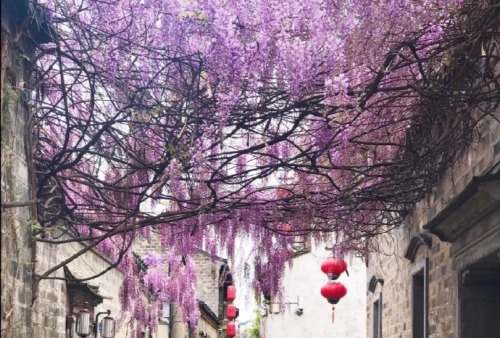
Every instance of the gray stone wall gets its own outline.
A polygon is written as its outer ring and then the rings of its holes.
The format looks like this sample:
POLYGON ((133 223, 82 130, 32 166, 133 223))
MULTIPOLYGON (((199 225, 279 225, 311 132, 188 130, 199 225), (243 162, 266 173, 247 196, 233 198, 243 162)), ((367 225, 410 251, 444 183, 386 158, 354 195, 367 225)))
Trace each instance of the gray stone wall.
MULTIPOLYGON (((36 243, 32 237, 32 227, 37 226, 32 206, 1 208, 1 287, 2 291, 1 304, 1 338, 61 338, 66 337, 66 315, 71 314, 65 280, 41 280, 34 299, 32 293, 34 264, 32 257, 36 257, 36 273, 40 274, 83 247, 78 243, 58 246, 40 243, 36 243)), ((19 82, 28 82, 29 59, 33 51, 27 47, 29 43, 23 39, 7 43, 8 33, 2 29, 2 46, 7 46, 2 64, 2 119, 1 142, 1 189, 2 207, 7 203, 28 201, 33 198, 29 182, 29 165, 26 152, 27 128, 26 123, 31 108, 21 97, 19 82)), ((121 274, 115 269, 88 283, 98 286, 102 294, 106 299, 95 311, 110 309, 115 316, 121 312, 118 294, 122 279, 121 274)), ((85 277, 109 267, 109 262, 93 252, 89 252, 69 265, 72 271, 79 276, 85 277)), ((51 276, 64 278, 63 270, 59 269, 51 276)), ((127 329, 123 328, 115 337, 125 337, 127 329)))
MULTIPOLYGON (((421 228, 430 221, 441 211, 471 182, 473 177, 484 175, 489 169, 500 161, 500 123, 498 122, 500 118, 500 111, 497 109, 495 117, 488 117, 483 121, 479 127, 479 136, 473 143, 470 148, 458 162, 449 170, 441 181, 434 189, 433 193, 418 203, 415 207, 411 216, 411 222, 417 225, 421 228)), ((500 64, 498 72, 500 74, 500 64)))
POLYGON ((432 249, 428 250, 429 262, 429 285, 428 289, 429 295, 428 299, 429 309, 428 313, 429 323, 429 337, 453 337, 457 336, 456 331, 457 324, 456 319, 457 299, 456 295, 457 285, 456 271, 454 270, 450 256, 450 251, 451 245, 448 243, 440 242, 438 238, 434 236, 432 249))
MULTIPOLYGON (((65 337, 65 321, 66 315, 70 314, 67 303, 66 283, 62 280, 40 280, 32 311, 34 337, 48 337, 61 338, 65 337)), ((58 262, 58 253, 62 248, 52 245, 37 243, 37 252, 36 273, 41 274, 58 262)), ((52 277, 58 277, 65 278, 62 269, 52 274, 52 277)))
POLYGON ((133 247, 133 251, 142 257, 144 255, 149 252, 156 253, 160 253, 163 249, 161 248, 159 235, 153 232, 151 236, 150 240, 140 239, 134 241, 133 247))
POLYGON ((404 243, 408 241, 408 232, 403 228, 394 231, 389 235, 379 236, 377 249, 382 253, 375 255, 369 257, 367 272, 367 279, 369 280, 374 276, 379 279, 384 279, 384 285, 378 283, 373 293, 367 291, 367 337, 374 337, 373 332, 373 324, 374 316, 373 305, 376 300, 381 301, 382 313, 382 337, 388 338, 395 337, 408 338, 412 336, 409 333, 410 329, 408 321, 409 313, 410 294, 405 284, 409 277, 409 271, 410 267, 400 253, 404 252, 404 243))
MULTIPOLYGON (((25 148, 25 143, 27 130, 26 123, 30 108, 21 98, 21 91, 18 87, 19 82, 27 82, 30 50, 26 47, 26 43, 22 38, 17 41, 8 41, 10 36, 4 29, 2 19, 2 94, 1 121, 2 125, 1 134, 1 196, 2 204, 24 201, 28 201, 31 197, 31 192, 28 182, 28 167, 25 148)), ((2 291, 1 308, 1 337, 33 337, 31 329, 32 325, 30 308, 31 304, 32 262, 32 246, 31 229, 34 217, 30 206, 7 208, 2 207, 1 213, 1 287, 2 291)))

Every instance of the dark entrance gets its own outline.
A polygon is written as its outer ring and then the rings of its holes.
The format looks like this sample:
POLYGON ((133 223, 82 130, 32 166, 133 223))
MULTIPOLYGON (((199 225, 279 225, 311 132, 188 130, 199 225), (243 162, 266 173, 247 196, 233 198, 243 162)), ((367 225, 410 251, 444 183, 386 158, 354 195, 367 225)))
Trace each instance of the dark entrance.
POLYGON ((461 275, 460 306, 461 338, 495 338, 499 336, 500 329, 500 251, 499 251, 482 259, 463 270, 461 275))

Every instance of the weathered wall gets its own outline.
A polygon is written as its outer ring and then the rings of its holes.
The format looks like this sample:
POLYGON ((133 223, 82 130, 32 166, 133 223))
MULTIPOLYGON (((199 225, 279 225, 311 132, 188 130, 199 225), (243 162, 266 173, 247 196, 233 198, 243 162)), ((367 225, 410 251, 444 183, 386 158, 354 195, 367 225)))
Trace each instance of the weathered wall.
MULTIPOLYGON (((374 302, 381 298, 383 303, 382 316, 382 338, 412 338, 412 276, 427 259, 428 279, 428 337, 433 338, 459 337, 460 332, 459 311, 459 293, 460 273, 467 266, 500 249, 500 209, 486 215, 481 215, 473 227, 451 243, 441 241, 437 236, 428 234, 433 240, 430 248, 426 245, 419 245, 413 261, 403 258, 412 238, 425 230, 426 226, 456 198, 473 180, 473 176, 483 176, 500 163, 500 110, 495 118, 487 118, 481 126, 481 136, 458 162, 451 168, 429 196, 417 204, 411 214, 401 228, 376 238, 377 244, 381 252, 370 256, 367 277, 368 282, 373 276, 384 280, 384 284, 378 283, 373 293, 367 290, 367 337, 374 337, 373 330, 374 302)), ((464 215, 473 215, 479 211, 462 208, 455 211, 464 215)))
MULTIPOLYGON (((224 263, 224 259, 217 257, 211 258, 208 254, 201 250, 200 253, 192 256, 192 258, 198 270, 197 298, 207 304, 213 312, 217 314, 219 305, 218 290, 218 275, 220 266, 224 263)), ((144 240, 138 241, 134 245, 134 251, 141 256, 149 252, 161 252, 166 249, 161 248, 159 238, 154 233, 149 241, 144 240)))
MULTIPOLYGON (((25 40, 9 41, 10 34, 4 31, 4 18, 2 14, 2 30, 1 34, 2 54, 2 93, 1 121, 2 125, 1 134, 1 196, 2 204, 30 200, 31 196, 28 180, 28 167, 26 155, 25 144, 27 130, 26 123, 30 109, 26 101, 22 100, 21 90, 17 88, 20 82, 27 82, 29 64, 28 60, 33 51, 25 40)), ((30 206, 26 207, 2 208, 1 223, 1 287, 2 291, 1 310, 2 321, 1 330, 1 337, 28 337, 32 335, 31 328, 31 315, 30 311, 31 301, 32 266, 31 251, 33 243, 31 237, 31 226, 34 217, 30 206)))
MULTIPOLYGON (((41 280, 39 286, 38 295, 33 307, 33 322, 35 337, 64 337, 66 326, 66 316, 74 312, 69 307, 68 293, 66 287, 66 280, 41 280)), ((98 292, 104 299, 102 303, 96 307, 94 313, 110 310, 113 318, 118 319, 121 312, 119 293, 123 278, 119 270, 113 269, 105 274, 89 281, 83 282, 98 288, 98 292)), ((61 245, 52 245, 38 242, 37 251, 37 263, 36 268, 37 274, 41 274, 50 268, 83 248, 80 243, 73 243, 61 245)), ((76 278, 85 278, 98 273, 109 267, 109 262, 94 252, 89 251, 68 265, 71 272, 76 278)), ((128 329, 123 324, 115 337, 119 338, 126 337, 128 329)), ((64 277, 63 269, 59 269, 50 276, 56 277, 64 277)))

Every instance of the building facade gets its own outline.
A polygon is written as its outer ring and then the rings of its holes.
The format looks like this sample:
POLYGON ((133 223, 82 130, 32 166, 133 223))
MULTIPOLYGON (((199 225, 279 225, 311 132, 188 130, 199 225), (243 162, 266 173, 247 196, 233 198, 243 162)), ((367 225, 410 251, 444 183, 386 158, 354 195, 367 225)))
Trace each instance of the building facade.
MULTIPOLYGON (((36 245, 32 238, 32 228, 36 219, 36 206, 28 202, 34 199, 33 186, 29 178, 32 174, 31 157, 31 136, 28 122, 31 112, 29 82, 30 61, 35 55, 36 45, 51 40, 44 26, 34 23, 35 12, 30 12, 27 1, 2 0, 1 5, 1 190, 1 288, 2 292, 1 303, 1 337, 34 337, 33 328, 34 319, 31 310, 33 300, 32 287, 33 282, 36 245)), ((47 320, 47 325, 55 325, 53 321, 47 320)))
MULTIPOLYGON (((77 278, 84 278, 109 267, 111 263, 91 250, 65 267, 50 274, 50 279, 39 280, 35 277, 83 248, 82 244, 76 243, 58 246, 40 243, 34 238, 38 224, 36 220, 37 209, 34 200, 33 146, 30 123, 32 111, 30 81, 31 60, 35 58, 37 45, 51 41, 50 28, 44 23, 43 14, 34 9, 25 1, 2 0, 1 37, 1 101, 2 121, 1 196, 2 200, 1 231, 1 287, 2 291, 1 312, 2 320, 1 337, 56 337, 76 337, 72 331, 72 316, 87 303, 92 314, 110 309, 115 318, 120 314, 120 305, 116 285, 120 285, 123 278, 116 269, 90 282, 79 282, 77 278)), ((118 331, 116 337, 127 337, 126 328, 118 331)))
MULTIPOLYGON (((480 139, 472 145, 454 166, 444 176, 431 194, 417 204, 401 227, 375 239, 379 253, 370 255, 367 273, 367 337, 372 338, 480 338, 497 337, 500 330, 499 314, 500 310, 500 122, 500 109, 494 115, 485 119, 480 126, 480 139)), ((500 70, 498 62, 495 69, 498 75, 500 70)))
POLYGON ((348 276, 345 272, 339 277, 338 281, 345 285, 348 290, 347 295, 335 305, 334 316, 332 321, 332 305, 328 303, 326 299, 321 296, 320 290, 327 282, 327 276, 320 271, 322 262, 331 256, 332 250, 324 244, 312 244, 294 257, 292 268, 286 270, 283 280, 285 307, 284 311, 279 310, 279 304, 264 305, 265 312, 262 322, 261 337, 270 338, 334 337, 355 338, 364 338, 366 334, 366 322, 364 312, 366 305, 364 292, 366 276, 366 266, 362 259, 355 257, 345 257, 348 267, 348 276))
POLYGON ((170 309, 172 311, 170 327, 172 331, 170 338, 216 338, 223 329, 224 311, 224 301, 219 291, 221 287, 221 281, 219 273, 221 267, 227 265, 227 261, 219 257, 212 257, 202 250, 192 257, 198 269, 197 294, 200 314, 200 321, 196 327, 190 327, 187 323, 183 323, 181 310, 173 303, 170 309))

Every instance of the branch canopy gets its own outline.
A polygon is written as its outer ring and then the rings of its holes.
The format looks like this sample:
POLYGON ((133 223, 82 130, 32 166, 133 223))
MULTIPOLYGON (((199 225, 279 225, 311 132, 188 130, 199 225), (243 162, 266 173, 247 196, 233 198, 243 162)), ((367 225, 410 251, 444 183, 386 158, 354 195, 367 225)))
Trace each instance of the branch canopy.
POLYGON ((292 255, 282 254, 293 236, 313 235, 329 241, 333 232, 344 250, 364 250, 363 240, 400 224, 408 209, 424 196, 470 143, 477 122, 498 108, 498 71, 493 67, 498 60, 499 1, 398 0, 308 1, 297 0, 207 1, 146 0, 142 1, 48 0, 43 4, 54 31, 53 42, 41 46, 34 70, 36 161, 40 223, 45 229, 64 221, 70 237, 40 239, 55 243, 75 240, 98 241, 97 247, 113 259, 121 259, 120 248, 127 248, 127 231, 148 238, 153 228, 163 247, 185 257, 203 247, 214 254, 221 248, 233 253, 236 236, 248 236, 261 245, 257 265, 268 280, 256 279, 256 288, 275 294, 279 292, 279 276, 292 255))

